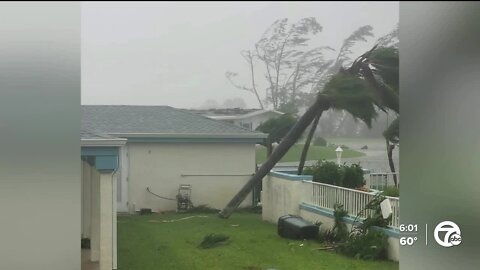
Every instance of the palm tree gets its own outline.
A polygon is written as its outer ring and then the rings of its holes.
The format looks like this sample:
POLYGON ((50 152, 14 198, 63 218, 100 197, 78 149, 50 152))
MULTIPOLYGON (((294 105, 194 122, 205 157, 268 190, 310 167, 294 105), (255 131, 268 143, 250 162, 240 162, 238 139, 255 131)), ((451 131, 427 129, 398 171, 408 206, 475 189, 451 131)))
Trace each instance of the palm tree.
MULTIPOLYGON (((399 103, 398 94, 398 83, 399 79, 398 64, 398 48, 398 35, 398 24, 391 32, 379 38, 376 43, 378 48, 390 48, 385 50, 377 49, 366 62, 364 68, 370 70, 366 73, 372 74, 376 73, 377 77, 367 76, 370 80, 380 80, 380 82, 372 83, 375 87, 382 84, 387 84, 397 95, 390 95, 392 100, 391 108, 398 114, 399 103)), ((349 60, 348 55, 352 46, 359 40, 366 41, 365 37, 371 35, 367 26, 360 28, 345 40, 335 62, 319 81, 318 87, 322 87, 321 83, 330 78, 329 75, 338 72, 344 62, 349 60)), ((315 119, 312 125, 302 151, 297 171, 298 176, 303 173, 304 166, 310 145, 321 116, 321 111, 315 119)), ((395 146, 395 142, 386 137, 387 154, 391 171, 395 173, 395 169, 392 156, 395 146)), ((397 184, 397 179, 394 173, 394 180, 396 186, 397 184)))
MULTIPOLYGON (((360 119, 370 127, 372 121, 377 115, 376 106, 385 112, 388 107, 398 112, 398 108, 392 100, 398 99, 398 91, 396 92, 386 83, 390 78, 383 80, 377 79, 379 72, 378 68, 383 69, 382 63, 385 55, 391 55, 384 53, 386 48, 379 48, 375 47, 355 60, 348 69, 341 68, 339 72, 331 78, 324 88, 324 91, 318 93, 314 103, 308 109, 299 119, 266 161, 218 215, 223 218, 228 218, 246 197, 255 185, 265 177, 275 165, 287 152, 291 146, 295 143, 305 130, 312 122, 316 116, 320 117, 321 113, 330 109, 345 110, 354 116, 355 119, 360 119), (372 65, 377 65, 377 68, 372 65)), ((398 64, 398 50, 394 49, 390 52, 396 52, 398 64)))
MULTIPOLYGON (((351 50, 356 43, 361 42, 366 42, 368 37, 372 37, 373 35, 372 30, 374 29, 371 26, 367 25, 359 28, 343 41, 342 45, 334 61, 332 61, 332 64, 328 66, 324 69, 320 69, 315 75, 318 75, 317 82, 314 86, 314 90, 322 89, 329 79, 339 71, 343 65, 352 61, 351 56, 352 52, 351 50)), ((309 148, 317 127, 322 114, 322 112, 320 112, 315 118, 313 122, 302 151, 299 162, 297 173, 300 175, 303 173, 304 166, 307 156, 309 148)))
MULTIPOLYGON (((389 163, 389 166, 392 173, 395 173, 395 166, 393 160, 393 151, 395 147, 399 142, 399 117, 397 117, 388 127, 383 133, 383 135, 386 140, 387 151, 387 155, 389 163)), ((393 178, 395 186, 398 186, 397 174, 393 174, 393 178)))

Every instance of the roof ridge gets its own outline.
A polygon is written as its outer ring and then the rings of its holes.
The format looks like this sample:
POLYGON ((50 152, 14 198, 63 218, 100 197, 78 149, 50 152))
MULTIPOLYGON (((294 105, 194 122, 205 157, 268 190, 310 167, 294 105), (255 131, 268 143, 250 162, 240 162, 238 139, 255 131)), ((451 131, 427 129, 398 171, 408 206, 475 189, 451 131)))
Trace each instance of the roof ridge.
POLYGON ((225 126, 232 127, 245 131, 247 131, 251 133, 259 133, 261 132, 255 131, 254 131, 232 124, 226 122, 213 119, 210 118, 206 116, 202 115, 189 111, 181 109, 179 109, 171 107, 173 109, 188 115, 193 115, 196 117, 200 117, 212 122, 218 123, 225 126))

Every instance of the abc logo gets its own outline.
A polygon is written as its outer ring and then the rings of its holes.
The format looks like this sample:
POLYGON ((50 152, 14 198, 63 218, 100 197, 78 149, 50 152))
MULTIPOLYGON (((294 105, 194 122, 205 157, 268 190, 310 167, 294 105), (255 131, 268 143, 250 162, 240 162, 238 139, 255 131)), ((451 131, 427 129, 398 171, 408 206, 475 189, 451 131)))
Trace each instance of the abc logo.
POLYGON ((453 222, 449 221, 445 221, 440 223, 436 226, 434 233, 434 237, 437 243, 442 246, 445 247, 450 247, 459 245, 462 241, 460 228, 453 222), (445 234, 443 238, 440 237, 440 233, 442 233, 445 232, 445 234))

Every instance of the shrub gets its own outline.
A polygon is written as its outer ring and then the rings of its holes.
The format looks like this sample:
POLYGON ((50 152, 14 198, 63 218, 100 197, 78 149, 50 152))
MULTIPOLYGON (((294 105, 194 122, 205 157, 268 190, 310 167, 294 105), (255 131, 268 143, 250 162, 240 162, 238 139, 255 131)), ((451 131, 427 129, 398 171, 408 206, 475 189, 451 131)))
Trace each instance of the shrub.
POLYGON ((350 188, 357 188, 363 186, 365 183, 363 175, 363 170, 359 164, 345 165, 338 166, 335 162, 329 161, 320 161, 312 167, 305 169, 305 174, 313 176, 313 181, 323 183, 345 187, 350 188))
POLYGON ((366 233, 370 228, 374 226, 379 227, 387 227, 391 219, 391 215, 385 219, 383 217, 380 205, 383 200, 385 200, 385 196, 378 194, 364 207, 364 211, 370 211, 369 215, 363 221, 359 226, 355 226, 355 229, 364 233, 366 233))
POLYGON ((313 145, 318 146, 327 146, 327 141, 322 137, 316 137, 313 142, 313 145))
POLYGON ((349 166, 345 165, 343 167, 343 180, 342 182, 344 187, 351 188, 357 188, 361 187, 365 185, 365 179, 364 181, 363 171, 360 165, 358 164, 353 164, 349 166))
POLYGON ((349 236, 347 227, 345 223, 343 222, 343 218, 348 215, 348 211, 344 210, 343 205, 337 203, 334 206, 334 224, 333 228, 322 231, 319 231, 318 235, 317 240, 321 243, 325 242, 330 243, 344 242, 349 236))
POLYGON ((383 189, 382 195, 386 196, 395 197, 399 197, 399 188, 394 186, 389 186, 391 187, 387 187, 384 191, 383 189))
POLYGON ((313 181, 323 183, 341 186, 342 176, 341 172, 338 165, 334 162, 328 161, 319 161, 316 165, 305 170, 305 174, 312 175, 313 177, 313 181))
POLYGON ((357 216, 354 220, 358 219, 362 212, 371 210, 367 218, 362 221, 359 225, 354 223, 350 234, 347 241, 337 247, 337 251, 347 256, 368 260, 385 259, 387 258, 388 238, 383 232, 373 230, 372 227, 387 227, 390 217, 384 219, 381 213, 380 203, 386 198, 381 195, 376 195, 364 208, 357 216))
POLYGON ((347 256, 352 257, 359 259, 370 260, 387 259, 387 251, 388 243, 387 236, 381 232, 370 230, 365 234, 361 234, 351 235, 349 239, 343 244, 339 246, 337 250, 341 253, 347 256))

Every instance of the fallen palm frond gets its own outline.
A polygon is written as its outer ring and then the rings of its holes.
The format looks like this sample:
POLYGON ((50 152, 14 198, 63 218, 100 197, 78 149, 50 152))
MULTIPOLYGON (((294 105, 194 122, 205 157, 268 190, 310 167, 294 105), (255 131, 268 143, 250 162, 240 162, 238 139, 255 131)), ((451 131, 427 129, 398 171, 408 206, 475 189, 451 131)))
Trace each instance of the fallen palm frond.
POLYGON ((223 244, 227 243, 227 241, 229 238, 230 237, 222 234, 217 234, 213 233, 205 236, 203 240, 200 244, 199 247, 205 249, 210 248, 223 244))

